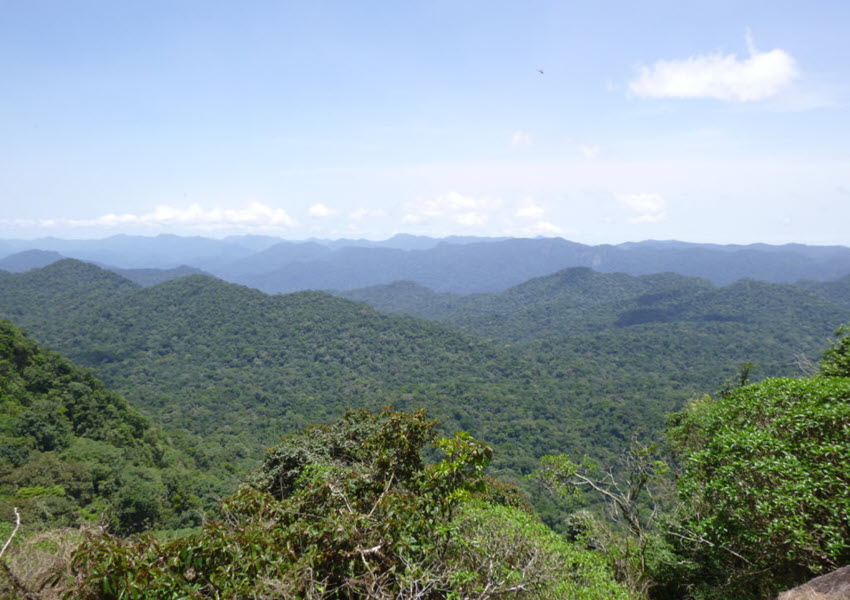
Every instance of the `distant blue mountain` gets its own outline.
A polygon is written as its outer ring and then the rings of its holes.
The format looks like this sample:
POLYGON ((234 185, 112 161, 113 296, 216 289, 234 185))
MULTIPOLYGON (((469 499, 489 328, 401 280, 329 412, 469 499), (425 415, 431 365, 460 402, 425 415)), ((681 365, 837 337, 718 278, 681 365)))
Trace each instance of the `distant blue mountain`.
POLYGON ((407 280, 439 292, 468 293, 500 291, 535 277, 544 276, 569 267, 588 267, 600 272, 640 275, 669 272, 706 279, 720 286, 745 278, 786 284, 800 280, 831 281, 850 274, 850 248, 842 246, 770 245, 722 245, 652 240, 614 245, 585 245, 558 238, 527 239, 458 237, 438 238, 400 234, 382 242, 358 239, 289 241, 267 236, 233 236, 223 239, 161 235, 155 237, 115 236, 100 240, 63 240, 52 238, 30 241, 0 240, 0 250, 40 250, 123 269, 172 269, 182 266, 194 267, 230 281, 273 293, 313 289, 347 290, 407 280))
POLYGON ((0 260, 0 269, 10 272, 16 273, 28 271, 32 269, 39 268, 46 266, 64 258, 59 252, 33 249, 19 252, 10 255, 0 260))

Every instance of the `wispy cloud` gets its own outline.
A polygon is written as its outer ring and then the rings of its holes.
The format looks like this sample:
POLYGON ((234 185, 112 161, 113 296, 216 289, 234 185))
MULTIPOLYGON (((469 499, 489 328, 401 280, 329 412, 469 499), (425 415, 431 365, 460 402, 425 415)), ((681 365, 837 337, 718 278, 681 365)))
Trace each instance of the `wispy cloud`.
POLYGON ((338 211, 322 203, 318 203, 309 207, 308 211, 308 215, 312 217, 319 218, 333 217, 338 214, 338 211))
POLYGON ((543 207, 535 202, 532 198, 525 198, 515 213, 515 217, 526 218, 540 218, 545 212, 543 207))
POLYGON ((520 234, 524 236, 556 236, 564 233, 562 228, 546 220, 541 219, 525 226, 520 229, 520 234))
POLYGON ((356 221, 362 220, 368 218, 379 218, 387 216, 386 210, 378 209, 357 208, 349 213, 349 219, 356 221))
POLYGON ((542 205, 538 203, 531 197, 526 197, 522 201, 513 216, 522 220, 518 224, 508 219, 509 226, 506 232, 510 235, 533 236, 550 236, 559 235, 563 232, 562 228, 543 218, 546 211, 542 205))
POLYGON ((666 201, 659 193, 636 193, 634 194, 620 194, 616 197, 618 202, 630 210, 634 215, 628 219, 630 223, 653 223, 663 221, 666 217, 666 201))
POLYGON ((512 134, 511 141, 511 145, 514 147, 523 148, 531 146, 533 139, 532 135, 528 132, 523 130, 517 130, 512 134))
POLYGON ((800 75, 795 59, 784 50, 776 49, 766 52, 758 51, 748 30, 746 38, 749 57, 740 59, 734 54, 713 53, 693 56, 683 59, 659 60, 650 66, 640 66, 636 77, 629 82, 628 89, 634 95, 647 98, 709 98, 727 101, 746 102, 759 101, 774 97, 790 85, 800 75))
POLYGON ((58 227, 85 228, 115 228, 124 226, 159 227, 181 227, 189 229, 208 230, 231 228, 262 229, 295 228, 300 224, 283 209, 257 202, 253 202, 241 208, 225 208, 219 207, 205 208, 197 202, 185 207, 166 205, 157 205, 152 211, 145 213, 109 213, 92 219, 41 219, 6 221, 0 221, 0 224, 22 227, 39 227, 43 228, 58 227))
POLYGON ((466 226, 483 226, 489 222, 491 213, 499 209, 502 204, 502 198, 465 196, 456 191, 451 191, 438 196, 429 198, 420 198, 406 205, 403 220, 404 224, 418 224, 429 220, 444 219, 454 223, 466 226))
POLYGON ((589 159, 595 158, 601 153, 602 149, 600 146, 593 145, 589 145, 581 144, 577 148, 580 153, 585 157, 589 159))

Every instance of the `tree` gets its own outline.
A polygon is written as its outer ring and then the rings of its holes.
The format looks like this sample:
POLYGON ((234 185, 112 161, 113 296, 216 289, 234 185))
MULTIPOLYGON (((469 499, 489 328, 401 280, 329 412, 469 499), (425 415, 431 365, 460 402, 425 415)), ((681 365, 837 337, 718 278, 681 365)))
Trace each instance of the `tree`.
POLYGON ((64 408, 61 404, 48 400, 39 400, 32 405, 29 410, 20 416, 17 421, 16 431, 17 435, 31 439, 36 450, 45 451, 51 451, 62 450, 68 446, 72 438, 72 426, 64 414, 64 408))
POLYGON ((543 457, 536 477, 549 491, 574 499, 586 493, 597 496, 608 508, 608 516, 614 525, 612 529, 601 529, 580 513, 575 513, 580 529, 596 529, 594 543, 601 547, 614 569, 616 577, 638 596, 645 597, 653 583, 652 571, 657 567, 651 564, 659 554, 658 545, 661 539, 656 530, 656 520, 660 512, 659 496, 664 495, 669 482, 666 478, 669 468, 665 462, 659 459, 657 445, 645 445, 634 440, 618 464, 605 468, 586 457, 578 464, 565 455, 543 457))

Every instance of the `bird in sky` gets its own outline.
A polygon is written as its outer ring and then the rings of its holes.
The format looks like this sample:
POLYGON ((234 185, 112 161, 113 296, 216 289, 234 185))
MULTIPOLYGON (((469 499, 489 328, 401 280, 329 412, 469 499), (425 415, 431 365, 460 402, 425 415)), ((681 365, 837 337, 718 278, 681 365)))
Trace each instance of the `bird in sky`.
POLYGON ((537 72, 542 75, 543 73, 544 75, 544 71, 541 69, 537 69, 537 72))

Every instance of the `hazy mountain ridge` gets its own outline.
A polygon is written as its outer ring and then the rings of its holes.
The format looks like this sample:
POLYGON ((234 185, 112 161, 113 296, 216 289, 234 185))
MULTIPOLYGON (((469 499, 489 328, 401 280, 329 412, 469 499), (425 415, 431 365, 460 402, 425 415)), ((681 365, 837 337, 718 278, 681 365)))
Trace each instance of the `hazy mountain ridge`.
POLYGON ((442 239, 400 234, 384 241, 354 240, 326 240, 288 241, 265 236, 233 236, 221 240, 165 235, 153 237, 115 236, 101 240, 0 240, 0 251, 39 249, 122 269, 194 267, 230 281, 277 294, 305 289, 353 289, 407 279, 440 292, 468 293, 501 291, 531 279, 571 267, 588 267, 601 272, 620 272, 636 275, 670 272, 707 279, 720 286, 744 278, 787 283, 803 279, 818 281, 834 280, 850 274, 850 248, 839 246, 774 245, 720 245, 651 240, 613 245, 588 246, 558 238, 519 239, 450 237, 442 239))
MULTIPOLYGON (((97 261, 83 260, 99 267, 113 272, 143 286, 148 286, 192 274, 206 274, 203 270, 185 265, 169 268, 124 268, 116 267, 97 261)), ((53 251, 31 250, 25 250, 0 259, 0 271, 5 272, 20 273, 50 265, 68 257, 53 251)))
POLYGON ((32 269, 46 266, 64 258, 61 254, 51 251, 32 249, 12 254, 0 259, 0 270, 16 273, 23 272, 32 269))
POLYGON ((146 287, 154 285, 175 279, 192 275, 210 275, 200 269, 184 265, 169 269, 158 269, 154 268, 146 269, 142 268, 134 269, 124 269, 113 267, 106 265, 100 265, 101 267, 111 271, 139 285, 146 287))

